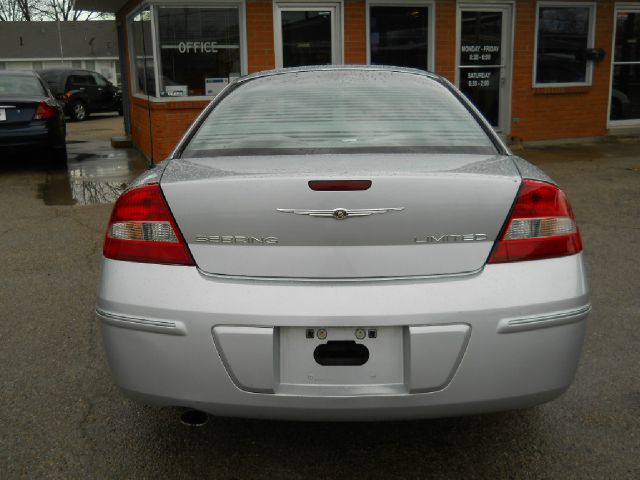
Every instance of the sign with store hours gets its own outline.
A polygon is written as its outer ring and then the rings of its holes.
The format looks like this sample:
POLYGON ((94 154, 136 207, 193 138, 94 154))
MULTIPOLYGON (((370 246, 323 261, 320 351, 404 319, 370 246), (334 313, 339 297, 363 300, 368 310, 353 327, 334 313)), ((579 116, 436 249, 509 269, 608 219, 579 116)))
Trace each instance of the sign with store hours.
POLYGON ((487 71, 466 71, 466 80, 468 87, 482 88, 486 88, 491 86, 491 78, 492 74, 487 71))
POLYGON ((462 71, 462 82, 465 89, 495 89, 499 87, 500 68, 480 68, 478 69, 466 69, 462 71))
POLYGON ((500 45, 461 45, 461 65, 489 65, 501 63, 500 54, 500 45))

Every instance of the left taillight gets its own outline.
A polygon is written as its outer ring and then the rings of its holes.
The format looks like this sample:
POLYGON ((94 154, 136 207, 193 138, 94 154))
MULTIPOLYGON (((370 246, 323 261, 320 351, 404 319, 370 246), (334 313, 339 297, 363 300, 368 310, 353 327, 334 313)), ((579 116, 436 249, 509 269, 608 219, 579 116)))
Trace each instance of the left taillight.
POLYGON ((56 108, 52 106, 45 102, 39 102, 34 118, 39 120, 52 118, 56 116, 57 112, 56 108))
POLYGON ((115 205, 108 226, 103 251, 104 256, 109 259, 148 263, 183 265, 195 266, 192 256, 167 204, 159 184, 150 184, 131 189, 120 196, 115 205))
POLYGON ((488 261, 489 264, 542 259, 558 257, 576 254, 582 251, 582 243, 575 217, 569 202, 564 192, 554 185, 546 182, 526 179, 522 185, 503 232, 496 244, 488 261))

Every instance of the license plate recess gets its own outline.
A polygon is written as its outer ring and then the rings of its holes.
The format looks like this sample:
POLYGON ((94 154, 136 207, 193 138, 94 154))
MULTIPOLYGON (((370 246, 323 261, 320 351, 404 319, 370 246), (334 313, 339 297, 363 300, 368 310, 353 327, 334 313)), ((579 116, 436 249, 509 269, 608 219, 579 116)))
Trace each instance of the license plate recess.
POLYGON ((279 379, 277 393, 284 394, 317 395, 373 395, 406 393, 404 365, 403 327, 278 327, 279 379))

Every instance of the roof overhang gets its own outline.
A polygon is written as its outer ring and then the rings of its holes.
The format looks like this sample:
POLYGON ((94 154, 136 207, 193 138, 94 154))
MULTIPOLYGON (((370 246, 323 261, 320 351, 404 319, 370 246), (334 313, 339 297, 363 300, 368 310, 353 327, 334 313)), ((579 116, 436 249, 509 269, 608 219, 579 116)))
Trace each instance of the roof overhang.
POLYGON ((127 2, 127 0, 76 0, 74 8, 78 10, 101 12, 116 13, 120 11, 127 2))

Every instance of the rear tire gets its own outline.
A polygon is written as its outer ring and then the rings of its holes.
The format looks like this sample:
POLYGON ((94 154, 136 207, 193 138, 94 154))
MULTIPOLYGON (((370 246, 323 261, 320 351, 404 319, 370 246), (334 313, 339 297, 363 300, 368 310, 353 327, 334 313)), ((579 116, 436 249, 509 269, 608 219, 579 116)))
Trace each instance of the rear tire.
POLYGON ((85 103, 79 100, 75 100, 70 106, 70 116, 73 121, 84 121, 89 115, 87 107, 85 103))

